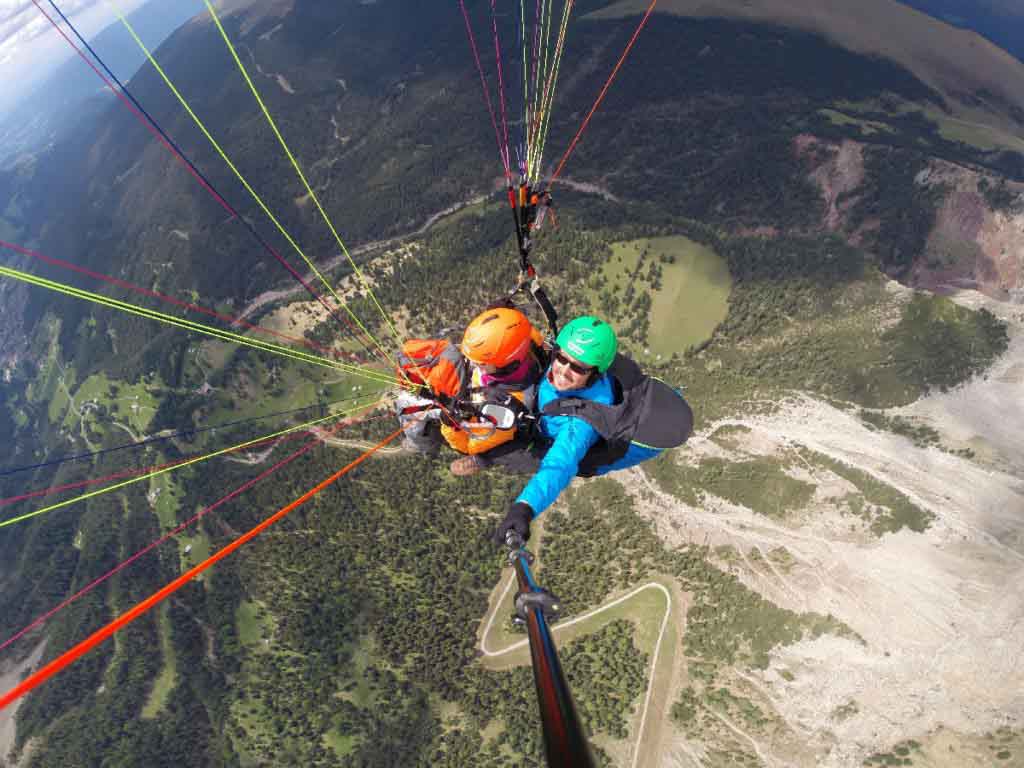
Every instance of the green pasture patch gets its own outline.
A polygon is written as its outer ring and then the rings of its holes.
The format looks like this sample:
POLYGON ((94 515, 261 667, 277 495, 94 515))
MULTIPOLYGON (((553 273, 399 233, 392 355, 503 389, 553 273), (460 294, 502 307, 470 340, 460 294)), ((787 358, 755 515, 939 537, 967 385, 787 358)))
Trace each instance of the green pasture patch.
POLYGON ((861 118, 853 117, 837 110, 825 108, 818 112, 828 118, 833 124, 841 126, 846 125, 852 125, 857 126, 861 133, 865 136, 870 136, 881 132, 890 133, 896 133, 895 129, 891 126, 885 123, 861 118))
POLYGON ((995 127, 947 115, 936 108, 930 107, 923 114, 938 125, 939 134, 947 140, 960 142, 984 151, 1011 149, 1018 152, 1024 152, 1024 139, 1007 133, 995 127))
MULTIPOLYGON (((321 368, 291 361, 277 359, 257 360, 249 359, 243 367, 234 371, 217 394, 216 405, 206 419, 210 424, 251 419, 322 403, 335 403, 328 412, 348 412, 377 402, 383 393, 392 389, 393 385, 343 371, 321 368)), ((319 418, 321 414, 314 408, 305 413, 295 414, 296 418, 306 421, 319 418)), ((262 427, 269 433, 281 428, 278 424, 268 422, 262 427)))
POLYGON ((682 236, 667 236, 611 244, 612 256, 603 266, 597 278, 589 287, 590 299, 597 312, 610 317, 622 334, 642 346, 633 353, 653 359, 668 358, 708 339, 726 316, 732 282, 726 261, 708 247, 682 236))
MULTIPOLYGON (((137 434, 144 432, 156 412, 158 401, 143 381, 134 384, 110 379, 103 373, 97 373, 85 379, 73 394, 78 411, 83 411, 89 427, 98 433, 103 433, 116 422, 125 424, 137 434)), ((63 424, 72 430, 80 420, 78 414, 68 407, 63 424)))
POLYGON ((778 459, 761 457, 740 461, 730 461, 714 457, 706 458, 697 466, 678 464, 671 455, 665 455, 647 463, 648 472, 666 492, 671 493, 692 506, 700 504, 705 494, 713 495, 749 509, 759 514, 778 519, 785 517, 786 513, 804 508, 813 496, 815 486, 787 475, 785 471, 786 464, 778 459))
POLYGON ((40 362, 37 377, 26 386, 26 399, 32 403, 48 403, 52 401, 58 389, 58 377, 62 374, 58 362, 61 351, 58 341, 61 329, 61 320, 48 316, 40 325, 33 342, 34 348, 46 347, 47 351, 45 359, 40 362))
POLYGON ((80 404, 94 400, 99 401, 106 397, 110 387, 110 381, 103 372, 88 377, 82 383, 75 393, 76 399, 80 404))
POLYGON ((809 449, 799 449, 800 455, 809 463, 825 468, 845 479, 856 487, 860 495, 847 501, 851 511, 869 522, 871 531, 879 537, 887 533, 894 533, 904 528, 920 533, 928 528, 935 516, 932 512, 920 508, 901 492, 866 472, 809 449))
POLYGON ((117 396, 108 393, 112 406, 116 408, 120 421, 127 421, 128 425, 137 433, 144 432, 155 415, 159 402, 146 385, 140 383, 132 385, 119 383, 119 392, 117 396))
POLYGON ((325 745, 333 751, 337 757, 343 757, 351 753, 355 748, 359 742, 359 737, 351 734, 343 735, 335 729, 331 729, 325 733, 323 738, 325 745))
POLYGON ((925 106, 888 94, 884 104, 878 99, 855 102, 840 100, 833 103, 834 108, 819 111, 835 124, 840 125, 854 123, 885 127, 890 132, 895 133, 896 129, 883 123, 861 117, 861 113, 886 114, 896 118, 916 113, 934 124, 940 136, 945 140, 960 142, 982 151, 1009 149, 1024 153, 1024 139, 993 126, 949 114, 930 104, 925 106))
POLYGON ((171 638, 171 630, 167 604, 165 603, 159 611, 158 622, 161 651, 163 662, 160 673, 155 682, 149 697, 142 711, 142 717, 148 719, 156 717, 163 709, 169 695, 175 684, 177 676, 176 667, 176 658, 171 638))
POLYGON ((48 411, 48 417, 51 424, 55 424, 64 421, 70 409, 71 402, 67 393, 74 388, 75 380, 75 372, 73 366, 68 366, 65 375, 65 386, 60 386, 58 382, 54 388, 53 395, 49 402, 48 411))
POLYGON ((260 652, 267 649, 266 640, 270 639, 274 626, 273 618, 268 615, 266 607, 260 602, 252 600, 243 600, 236 610, 236 624, 238 636, 241 643, 260 652))
POLYGON ((163 533, 167 533, 178 525, 177 515, 180 496, 180 492, 173 480, 170 473, 164 473, 150 478, 150 496, 163 533))
POLYGON ((188 570, 208 558, 210 554, 210 544, 208 536, 203 531, 199 531, 190 536, 181 534, 178 538, 182 570, 188 570))

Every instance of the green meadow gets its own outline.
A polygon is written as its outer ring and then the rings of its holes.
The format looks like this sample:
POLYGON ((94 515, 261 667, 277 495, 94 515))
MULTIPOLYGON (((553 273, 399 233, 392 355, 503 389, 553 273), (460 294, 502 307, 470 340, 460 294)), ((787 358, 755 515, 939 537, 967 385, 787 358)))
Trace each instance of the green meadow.
POLYGON ((599 310, 609 315, 634 343, 633 353, 644 358, 668 358, 708 339, 726 316, 732 283, 726 262, 711 249, 682 236, 666 236, 612 244, 612 255, 603 267, 592 296, 599 310))

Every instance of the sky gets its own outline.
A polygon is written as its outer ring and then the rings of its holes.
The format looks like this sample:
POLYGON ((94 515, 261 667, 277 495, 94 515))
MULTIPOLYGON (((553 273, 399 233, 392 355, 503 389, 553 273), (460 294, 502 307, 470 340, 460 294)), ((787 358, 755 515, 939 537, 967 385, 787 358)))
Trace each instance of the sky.
MULTIPOLYGON (((0 0, 0 84, 0 110, 12 104, 62 63, 75 54, 55 30, 31 0, 0 0)), ((57 0, 57 5, 87 39, 91 37, 116 20, 116 15, 107 0, 57 0)), ((125 15, 144 4, 147 0, 116 0, 117 6, 125 15)), ((56 20, 60 20, 47 0, 39 0, 39 4, 56 20)))

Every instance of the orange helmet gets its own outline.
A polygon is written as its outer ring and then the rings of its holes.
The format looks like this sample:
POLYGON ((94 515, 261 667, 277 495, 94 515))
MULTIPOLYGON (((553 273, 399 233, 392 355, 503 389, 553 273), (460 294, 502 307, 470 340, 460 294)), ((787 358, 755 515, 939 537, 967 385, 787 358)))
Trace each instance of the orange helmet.
POLYGON ((533 327, 527 317, 521 312, 515 309, 497 308, 480 313, 466 328, 461 346, 463 355, 475 363, 502 367, 525 358, 529 351, 533 332, 533 327))

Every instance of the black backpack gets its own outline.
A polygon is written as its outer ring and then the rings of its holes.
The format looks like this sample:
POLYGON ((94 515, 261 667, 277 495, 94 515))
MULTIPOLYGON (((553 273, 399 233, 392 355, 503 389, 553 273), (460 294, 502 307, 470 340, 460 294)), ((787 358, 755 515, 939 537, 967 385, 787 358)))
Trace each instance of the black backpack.
POLYGON ((576 416, 587 422, 601 435, 601 439, 589 450, 580 465, 578 475, 586 477, 593 476, 598 468, 612 463, 623 457, 633 443, 656 449, 674 448, 686 442, 693 430, 693 416, 692 409, 679 391, 659 379, 646 375, 631 358, 618 354, 607 372, 612 382, 615 399, 611 406, 580 398, 560 398, 550 403, 543 409, 542 414, 576 416))

